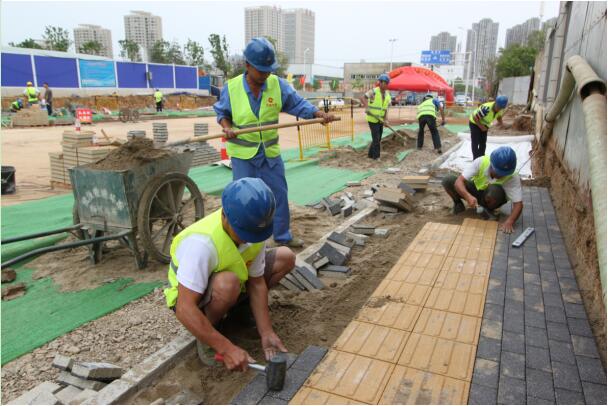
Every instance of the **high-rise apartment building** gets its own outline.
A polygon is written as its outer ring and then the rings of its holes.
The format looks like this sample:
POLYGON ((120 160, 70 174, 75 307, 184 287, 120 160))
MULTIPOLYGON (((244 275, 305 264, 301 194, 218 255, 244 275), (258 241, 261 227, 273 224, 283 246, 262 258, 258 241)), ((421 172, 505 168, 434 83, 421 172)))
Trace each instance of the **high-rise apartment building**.
POLYGON ((456 48, 457 38, 455 35, 452 35, 448 32, 442 32, 438 34, 433 36, 432 36, 430 41, 429 50, 434 51, 446 50, 450 50, 452 53, 456 52, 456 48))
POLYGON ((499 27, 499 22, 493 22, 490 18, 486 18, 472 24, 472 29, 467 30, 467 36, 466 51, 471 52, 470 63, 466 65, 465 74, 465 78, 470 78, 474 80, 473 76, 481 77, 485 76, 485 71, 488 61, 496 56, 498 31, 499 27))
POLYGON ((528 36, 534 31, 538 31, 540 28, 540 19, 536 17, 526 20, 524 23, 516 25, 506 31, 506 35, 505 48, 511 45, 517 44, 522 46, 527 44, 528 36))
POLYGON ((149 60, 150 51, 156 42, 162 40, 162 22, 161 17, 153 15, 150 13, 142 11, 131 11, 131 14, 124 16, 125 34, 125 39, 133 41, 137 43, 142 51, 142 56, 145 60, 149 60))
POLYGON ((283 15, 280 7, 270 6, 261 6, 257 7, 249 7, 245 8, 245 45, 253 38, 258 37, 265 37, 274 39, 277 50, 284 52, 283 23, 283 15))
POLYGON ((80 52, 81 47, 88 42, 94 41, 100 43, 102 48, 98 55, 110 58, 113 58, 113 51, 111 31, 98 25, 80 24, 78 27, 74 28, 74 35, 75 51, 80 52))

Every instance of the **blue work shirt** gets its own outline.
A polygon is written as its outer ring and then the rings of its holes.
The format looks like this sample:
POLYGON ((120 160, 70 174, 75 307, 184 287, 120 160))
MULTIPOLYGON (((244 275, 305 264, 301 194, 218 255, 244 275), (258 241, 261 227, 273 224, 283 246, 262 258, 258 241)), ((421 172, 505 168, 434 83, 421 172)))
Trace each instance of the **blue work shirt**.
MULTIPOLYGON (((281 91, 282 107, 281 111, 299 117, 306 119, 313 118, 318 108, 300 96, 289 84, 286 80, 279 78, 279 83, 281 91)), ((232 109, 227 85, 225 84, 221 92, 219 101, 214 104, 213 108, 217 115, 218 124, 224 118, 229 118, 232 122, 232 109)), ((246 72, 242 78, 244 88, 248 96, 250 107, 255 116, 259 118, 259 114, 262 95, 268 84, 263 84, 257 98, 253 94, 249 85, 246 80, 246 72)), ((253 164, 259 168, 267 159, 271 167, 275 166, 277 161, 282 157, 268 158, 265 156, 263 147, 261 147, 255 156, 249 160, 253 164)))

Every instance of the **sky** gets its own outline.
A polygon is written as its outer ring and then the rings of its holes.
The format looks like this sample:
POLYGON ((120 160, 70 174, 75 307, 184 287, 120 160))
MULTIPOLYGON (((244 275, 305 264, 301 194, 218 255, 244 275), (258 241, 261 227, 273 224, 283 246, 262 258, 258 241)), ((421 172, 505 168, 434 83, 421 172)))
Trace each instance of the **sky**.
MULTIPOLYGON (((46 24, 67 28, 73 40, 73 29, 80 24, 95 24, 111 30, 115 57, 119 51, 118 40, 124 39, 124 16, 132 10, 144 10, 162 17, 163 39, 184 44, 189 38, 203 44, 207 61, 211 61, 208 38, 211 33, 225 34, 231 53, 241 53, 244 46, 244 7, 274 5, 283 8, 308 8, 316 13, 315 63, 332 66, 342 67, 344 62, 388 62, 391 55, 391 38, 395 38, 393 53, 393 62, 419 62, 421 50, 428 49, 431 36, 443 31, 456 35, 465 48, 466 30, 482 18, 490 18, 499 24, 498 48, 503 47, 507 29, 532 17, 539 17, 542 2, 536 1, 319 1, 314 0, 302 1, 131 1, 5 1, 0 2, 0 43, 7 46, 9 42, 20 42, 26 38, 41 39, 46 24)), ((543 8, 543 21, 558 15, 559 1, 545 1, 543 8)))

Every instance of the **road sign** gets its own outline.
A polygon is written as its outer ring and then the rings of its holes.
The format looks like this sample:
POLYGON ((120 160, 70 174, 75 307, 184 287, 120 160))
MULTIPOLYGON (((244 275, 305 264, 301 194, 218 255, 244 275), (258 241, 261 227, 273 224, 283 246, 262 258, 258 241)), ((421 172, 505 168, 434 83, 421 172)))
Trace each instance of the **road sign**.
POLYGON ((451 50, 446 50, 434 51, 426 50, 421 52, 421 64, 432 64, 436 65, 445 64, 451 64, 451 50))

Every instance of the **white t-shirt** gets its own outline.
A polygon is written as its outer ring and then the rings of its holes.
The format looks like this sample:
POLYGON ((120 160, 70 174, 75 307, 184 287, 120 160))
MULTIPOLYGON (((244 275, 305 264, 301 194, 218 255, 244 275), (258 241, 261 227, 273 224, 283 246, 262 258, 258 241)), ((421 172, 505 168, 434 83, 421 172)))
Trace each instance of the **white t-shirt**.
MULTIPOLYGON (((517 173, 506 182, 502 186, 509 199, 513 202, 522 202, 522 187, 520 178, 517 173)), ((473 181, 472 179, 479 171, 483 157, 478 157, 480 158, 475 159, 469 167, 463 171, 462 175, 465 179, 473 181)), ((490 175, 490 165, 485 173, 486 177, 490 180, 490 184, 494 183, 499 179, 492 178, 490 175)))
MULTIPOLYGON (((191 290, 204 295, 212 271, 219 263, 217 250, 210 238, 206 235, 194 234, 183 239, 177 248, 176 255, 179 265, 177 273, 177 279, 180 284, 191 290)), ((260 252, 250 265, 248 269, 249 277, 259 277, 264 275, 265 265, 265 244, 260 252)), ((248 243, 238 246, 239 252, 246 250, 251 244, 248 243)))

